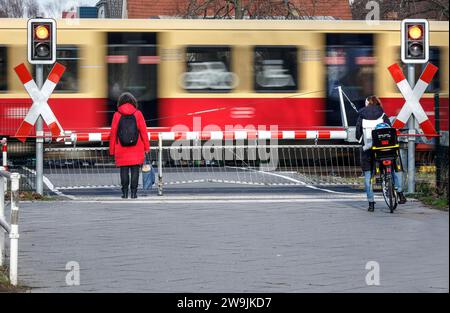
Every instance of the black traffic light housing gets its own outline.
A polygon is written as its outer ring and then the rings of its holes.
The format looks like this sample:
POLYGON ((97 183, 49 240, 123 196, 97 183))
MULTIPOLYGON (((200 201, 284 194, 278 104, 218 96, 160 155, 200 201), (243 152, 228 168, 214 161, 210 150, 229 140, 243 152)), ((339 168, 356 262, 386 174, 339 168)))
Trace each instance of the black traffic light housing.
POLYGON ((424 63, 428 62, 429 56, 429 25, 427 20, 423 19, 406 19, 402 21, 401 28, 401 56, 402 62, 407 64, 410 63, 424 63))
POLYGON ((27 38, 28 36, 28 62, 31 64, 53 64, 56 60, 56 21, 52 19, 36 18, 32 19, 29 19, 27 27, 28 31, 27 38))

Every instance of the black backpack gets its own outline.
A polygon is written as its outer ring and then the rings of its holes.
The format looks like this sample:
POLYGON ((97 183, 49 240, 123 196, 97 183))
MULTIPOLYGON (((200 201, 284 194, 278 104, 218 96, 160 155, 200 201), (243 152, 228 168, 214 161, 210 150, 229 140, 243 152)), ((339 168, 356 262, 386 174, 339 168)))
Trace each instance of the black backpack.
POLYGON ((139 135, 136 118, 135 119, 134 113, 130 115, 121 115, 118 126, 117 137, 120 142, 121 146, 132 146, 136 145, 139 135))

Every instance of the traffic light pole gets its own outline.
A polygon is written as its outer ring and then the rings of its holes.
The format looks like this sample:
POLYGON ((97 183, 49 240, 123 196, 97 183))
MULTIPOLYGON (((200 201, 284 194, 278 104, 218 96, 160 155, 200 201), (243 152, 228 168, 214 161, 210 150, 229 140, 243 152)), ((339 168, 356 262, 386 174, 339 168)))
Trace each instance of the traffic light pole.
MULTIPOLYGON (((36 122, 36 193, 43 195, 43 140, 44 142, 43 133, 43 120, 41 116, 39 116, 36 122)), ((36 66, 36 83, 39 89, 41 89, 43 85, 44 80, 43 65, 38 63, 36 66)))
MULTIPOLYGON (((413 135, 408 137, 408 161, 407 166, 408 164, 408 193, 415 193, 415 135, 415 121, 414 114, 412 114, 409 119, 408 122, 409 135, 413 135)), ((415 83, 415 64, 408 64, 407 68, 408 70, 408 74, 407 78, 410 85, 413 90, 415 83)))

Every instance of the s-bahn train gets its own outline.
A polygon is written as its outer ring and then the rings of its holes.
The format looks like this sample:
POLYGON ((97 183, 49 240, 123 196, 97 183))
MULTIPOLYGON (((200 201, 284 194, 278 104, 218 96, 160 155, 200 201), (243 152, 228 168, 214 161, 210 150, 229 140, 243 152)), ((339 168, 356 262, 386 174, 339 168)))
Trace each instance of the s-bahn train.
MULTIPOLYGON (((96 131, 109 126, 119 95, 124 91, 131 91, 138 99, 148 126, 160 130, 192 130, 212 125, 222 130, 229 126, 236 128, 276 126, 279 130, 334 129, 342 127, 341 116, 337 86, 341 86, 357 108, 363 107, 366 96, 376 94, 381 98, 386 112, 389 116, 395 116, 405 102, 387 68, 395 62, 400 63, 400 22, 383 21, 376 25, 370 25, 364 21, 176 20, 57 20, 57 61, 66 66, 66 71, 48 102, 64 129, 76 132, 96 131)), ((14 67, 26 61, 26 19, 0 19, 0 136, 13 136, 31 104, 30 100, 14 71, 14 67)), ((439 70, 420 102, 434 123, 434 93, 440 93, 440 117, 442 130, 448 130, 449 22, 432 22, 430 24, 430 62, 439 67, 439 70)), ((347 104, 349 125, 355 125, 357 113, 347 104)), ((425 65, 416 65, 417 79, 425 65)), ((45 76, 52 67, 45 66, 45 76)), ((35 72, 34 67, 28 65, 31 73, 35 72)))

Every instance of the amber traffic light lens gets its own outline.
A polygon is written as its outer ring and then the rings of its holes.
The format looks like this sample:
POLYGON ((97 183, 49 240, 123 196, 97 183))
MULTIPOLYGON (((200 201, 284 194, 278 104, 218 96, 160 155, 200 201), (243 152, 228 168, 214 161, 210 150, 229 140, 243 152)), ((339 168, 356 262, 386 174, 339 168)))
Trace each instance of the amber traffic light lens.
POLYGON ((422 27, 419 26, 419 25, 416 25, 409 27, 408 31, 408 35, 410 39, 416 40, 421 38, 423 33, 422 31, 422 27))
POLYGON ((39 25, 41 26, 36 27, 35 32, 37 39, 43 40, 48 39, 49 35, 49 31, 47 27, 43 25, 39 25))

